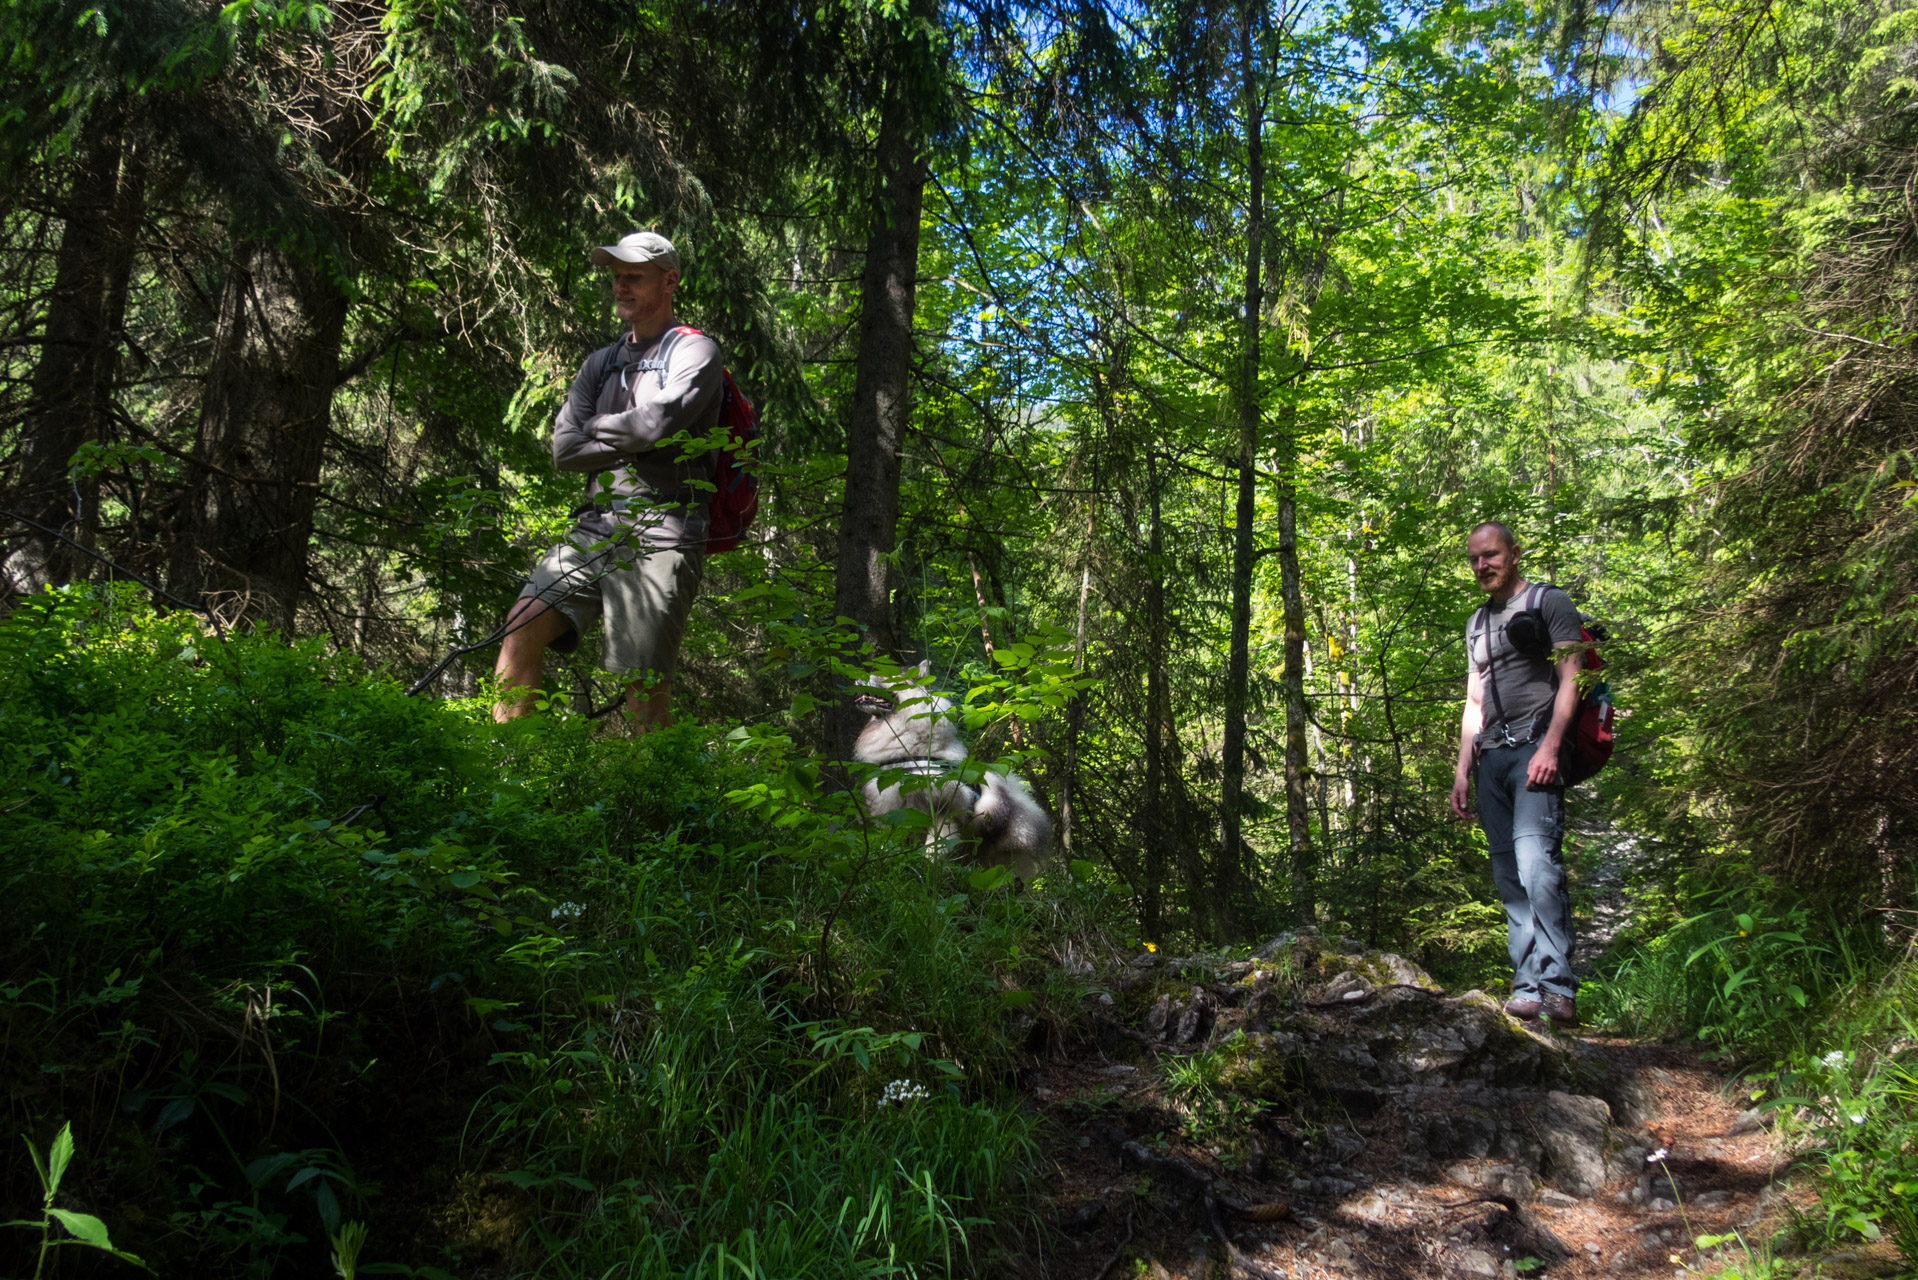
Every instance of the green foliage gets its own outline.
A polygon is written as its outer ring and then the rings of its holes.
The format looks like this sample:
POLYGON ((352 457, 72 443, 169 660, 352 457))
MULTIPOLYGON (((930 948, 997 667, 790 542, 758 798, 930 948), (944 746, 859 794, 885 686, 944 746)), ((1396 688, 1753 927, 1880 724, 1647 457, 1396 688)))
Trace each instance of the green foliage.
MULTIPOLYGON (((1918 1081, 1912 1057, 1918 1045, 1918 981, 1908 960, 1892 964, 1877 930, 1819 918, 1802 903, 1777 904, 1778 889, 1760 882, 1758 892, 1711 894, 1708 909, 1684 919, 1640 946, 1613 948, 1625 958, 1580 992, 1587 1018, 1639 1036, 1697 1035, 1729 1059, 1749 1065, 1740 1087, 1779 1127, 1781 1141, 1802 1145, 1822 1191, 1815 1211, 1794 1214, 1798 1233, 1813 1244, 1833 1248, 1889 1235, 1906 1257, 1918 1256, 1918 1224, 1911 1211, 1918 1180, 1918 1081)), ((1769 1274, 1769 1254, 1748 1251, 1739 1274, 1769 1274)))
MULTIPOLYGON (((1909 919, 1918 821, 1918 440, 1914 440, 1911 3, 1430 8, 1044 8, 440 2, 353 7, 30 0, 0 14, 6 494, 74 344, 51 333, 66 260, 125 258, 82 402, 102 410, 68 460, 82 541, 157 573, 218 462, 201 435, 236 236, 259 234, 328 266, 348 311, 315 469, 264 480, 316 495, 297 644, 214 636, 78 590, 30 602, 0 626, 3 1071, 43 1136, 69 1115, 88 1150, 86 1199, 142 1213, 168 1267, 219 1275, 329 1256, 340 1274, 611 1266, 845 1272, 977 1265, 983 1219, 1015 1198, 1027 1136, 992 1093, 1026 1036, 1054 1036, 1076 1005, 1040 940, 1115 932, 1227 942, 1292 916, 1410 953, 1451 987, 1504 980, 1503 926, 1477 829, 1446 814, 1472 591, 1457 543, 1483 516, 1515 525, 1530 566, 1612 626, 1604 652, 1628 718, 1616 763, 1575 798, 1569 864, 1627 860, 1636 914, 1583 997, 1587 1016, 1642 1035, 1701 1036, 1742 1062, 1796 1062, 1798 1097, 1882 1099, 1849 1129, 1820 1101, 1833 1232, 1893 1221, 1908 1098, 1887 1016, 1848 1012, 1896 938, 1845 922, 1909 919), (425 705, 378 677, 485 634, 575 495, 542 438, 571 371, 611 334, 583 246, 652 223, 677 237, 689 265, 680 299, 766 411, 764 541, 713 561, 675 685, 680 706, 721 725, 617 744, 563 708, 597 704, 590 636, 527 722, 495 730, 471 696, 483 649, 425 705), (844 251, 869 230, 872 141, 901 76, 932 140, 898 528, 886 531, 895 628, 958 694, 978 768, 1019 766, 1070 841, 1070 875, 1020 895, 1002 874, 926 865, 923 814, 867 825, 815 748, 841 682, 867 665, 829 603, 859 294, 844 251), (1226 815, 1223 754, 1241 462, 1254 478, 1245 795, 1226 815), (133 208, 107 230, 78 215, 81 163, 112 168, 133 208), (1264 161, 1261 314, 1244 315, 1253 142, 1264 161), (406 1262, 374 1262, 425 1200, 455 1206, 406 1262), (369 1154, 389 1132, 461 1133, 464 1145, 369 1154), (1856 1043, 1855 1078, 1813 1079, 1829 1043, 1856 1043), (1225 818, 1243 821, 1248 865, 1221 874, 1225 818), (882 1075, 931 1090, 909 1108, 883 1107, 882 1075), (1259 444, 1242 460, 1235 432, 1249 403, 1259 444)), ((1222 1104, 1198 1058, 1175 1069, 1199 1124, 1222 1104)))
POLYGON ((1733 1057, 1747 1059, 1804 1047, 1815 1016, 1881 966, 1878 946, 1867 929, 1845 929, 1802 902, 1782 901, 1778 887, 1762 880, 1746 889, 1699 894, 1702 910, 1677 921, 1639 945, 1614 945, 1616 962, 1582 989, 1581 1000, 1589 1019, 1637 1035, 1664 1037, 1691 1034, 1733 1057))
POLYGON ((1162 1067, 1167 1092, 1185 1108, 1187 1135, 1196 1143, 1217 1148, 1226 1160, 1241 1158, 1250 1125, 1262 1104, 1229 1086, 1228 1078, 1235 1059, 1244 1053, 1243 1032, 1236 1032, 1216 1046, 1165 1059, 1162 1067))
POLYGON ((40 1232, 39 1250, 35 1262, 34 1280, 42 1275, 51 1249, 65 1245, 78 1245, 104 1252, 143 1268, 147 1265, 137 1256, 113 1247, 106 1224, 95 1216, 53 1206, 63 1179, 75 1153, 70 1124, 64 1123, 44 1156, 28 1140, 27 1147, 42 1189, 42 1217, 40 1221, 16 1220, 0 1226, 36 1229, 40 1232), (54 1238, 53 1229, 56 1224, 73 1238, 54 1238))
POLYGON ((763 764, 692 725, 634 740, 594 736, 590 720, 552 713, 495 728, 481 706, 421 701, 313 643, 205 635, 194 621, 77 590, 35 601, 0 623, 0 758, 16 803, 4 826, 3 1076, 34 1085, 33 1124, 66 1109, 99 1157, 80 1195, 111 1197, 113 1229, 162 1269, 237 1276, 328 1257, 339 1274, 446 1274, 480 1263, 597 1277, 617 1258, 659 1276, 720 1265, 766 1276, 948 1274, 983 1266, 1017 1205, 1036 1151, 1029 1121, 996 1100, 1017 1035, 1070 1004, 1040 976, 1035 930, 1096 927, 1076 903, 1097 892, 1068 882, 1057 899, 965 885, 960 870, 925 861, 922 834, 878 826, 861 837, 820 815, 783 823, 724 798, 751 794, 763 764), (1001 997, 1027 983, 1035 1001, 1017 1010, 1001 997))
POLYGON ((1816 1237, 1827 1242, 1845 1237, 1877 1240, 1888 1229, 1906 1257, 1918 1255, 1918 1222, 1914 1222, 1912 1200, 1918 1189, 1918 1082, 1906 1057, 1910 1050, 1864 1064, 1856 1053, 1837 1048, 1822 1055, 1799 1054, 1770 1076, 1779 1092, 1765 1099, 1768 1108, 1798 1108, 1791 1126, 1813 1142, 1823 1191, 1813 1227, 1816 1237))

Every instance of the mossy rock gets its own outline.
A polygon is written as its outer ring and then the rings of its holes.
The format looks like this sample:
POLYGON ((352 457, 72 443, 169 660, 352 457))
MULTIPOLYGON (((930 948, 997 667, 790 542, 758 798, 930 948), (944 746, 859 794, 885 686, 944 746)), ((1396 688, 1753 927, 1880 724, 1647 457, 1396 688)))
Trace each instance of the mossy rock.
POLYGON ((1310 1066, 1296 1037, 1284 1032, 1242 1034, 1227 1041, 1218 1050, 1227 1060, 1220 1078, 1221 1086, 1244 1097, 1262 1102, 1275 1103, 1292 1099, 1307 1086, 1311 1078, 1310 1066))

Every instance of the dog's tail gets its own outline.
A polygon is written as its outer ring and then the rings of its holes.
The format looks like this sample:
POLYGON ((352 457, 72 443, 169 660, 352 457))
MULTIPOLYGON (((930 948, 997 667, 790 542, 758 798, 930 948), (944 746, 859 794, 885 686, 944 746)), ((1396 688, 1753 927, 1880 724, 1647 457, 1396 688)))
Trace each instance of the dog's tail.
POLYGON ((972 816, 973 831, 978 839, 981 859, 989 864, 1006 865, 1022 877, 1030 879, 1052 850, 1053 834, 1050 820, 1019 779, 1012 775, 989 771, 985 775, 972 816))

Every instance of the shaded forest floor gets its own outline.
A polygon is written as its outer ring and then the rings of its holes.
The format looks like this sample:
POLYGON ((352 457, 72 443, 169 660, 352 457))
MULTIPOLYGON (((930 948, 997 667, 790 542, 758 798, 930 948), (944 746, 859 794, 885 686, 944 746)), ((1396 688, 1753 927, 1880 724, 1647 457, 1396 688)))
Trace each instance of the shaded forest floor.
MULTIPOLYGON (((1258 1109, 1232 1101, 1231 1085, 1247 1076, 1228 1067, 1210 1098, 1188 1088, 1195 1067, 1129 1027, 1089 1043, 1059 1047, 1021 1079, 1028 1102, 1051 1122, 1053 1168, 1047 1189, 1050 1216, 1063 1234, 1056 1252, 1021 1269, 1056 1280, 1144 1276, 1167 1280, 1283 1275, 1298 1280, 1455 1280, 1462 1277, 1681 1277, 1734 1269, 1745 1275, 1821 1275, 1853 1280, 1898 1274, 1898 1256, 1887 1244, 1854 1253, 1805 1256, 1793 1242, 1792 1213, 1814 1209, 1817 1196, 1755 1112, 1741 1111, 1723 1073, 1690 1046, 1642 1043, 1591 1032, 1542 1033, 1505 1019, 1523 1039, 1555 1042, 1531 1083, 1550 1087, 1556 1069, 1614 1096, 1618 1123, 1604 1140, 1604 1179, 1581 1186, 1568 1163, 1526 1153, 1497 1138, 1486 1155, 1459 1155, 1417 1138, 1418 1109, 1452 1110, 1460 1100, 1417 1085, 1395 1090, 1371 1115, 1340 1104, 1338 1084, 1322 1075, 1315 1084, 1333 1105, 1258 1109), (1699 1236, 1728 1237, 1701 1251, 1699 1236), (1663 1148, 1663 1167, 1645 1158, 1663 1148)), ((1312 1013, 1318 1018, 1371 1017, 1373 1038, 1393 994, 1409 1007, 1435 1004, 1417 993, 1377 991, 1364 1003, 1312 1013)), ((1511 1090, 1500 1099, 1534 1128, 1552 1121, 1534 1109, 1540 1095, 1511 1090)), ((1482 1020, 1493 1003, 1474 994, 1440 1002, 1482 1020)), ((1343 1044, 1335 1032, 1314 1049, 1343 1044)), ((1569 1095, 1544 1094, 1547 1106, 1569 1095)))

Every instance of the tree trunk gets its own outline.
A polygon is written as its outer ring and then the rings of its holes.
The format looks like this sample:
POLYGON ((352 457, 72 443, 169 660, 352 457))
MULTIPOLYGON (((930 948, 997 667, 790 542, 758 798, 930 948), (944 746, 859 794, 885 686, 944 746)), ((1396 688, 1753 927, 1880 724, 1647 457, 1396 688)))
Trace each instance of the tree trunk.
MULTIPOLYGON (((1063 778, 1060 790, 1059 823, 1061 847, 1069 857, 1073 855, 1078 781, 1078 747, 1083 730, 1085 694, 1074 695, 1067 707, 1063 778)), ((1082 559, 1076 620, 1073 669, 1075 676, 1082 675, 1085 668, 1092 541, 1097 529, 1097 508, 1095 504, 1088 520, 1088 534, 1082 559)))
POLYGON ((1306 787, 1308 710, 1305 698, 1305 613, 1297 545, 1296 468, 1297 464, 1296 407, 1289 407, 1277 434, 1279 558, 1284 631, 1282 688, 1285 704, 1285 755, 1284 772, 1290 900, 1295 920, 1310 923, 1315 911, 1316 860, 1312 844, 1306 787))
MULTIPOLYGON (((853 403, 848 428, 846 478, 836 566, 835 607, 838 615, 861 623, 874 650, 897 657, 900 650, 891 619, 891 557, 895 547, 903 444, 907 427, 921 212, 927 169, 922 153, 923 138, 906 73, 907 40, 896 37, 894 60, 877 146, 870 229, 861 286, 860 334, 853 403)), ((839 708, 837 742, 846 755, 864 718, 848 704, 839 708)))
POLYGON ((1241 30, 1248 181, 1243 310, 1238 396, 1237 499, 1231 586, 1231 614, 1222 749, 1222 839, 1213 879, 1221 910, 1241 892, 1246 872, 1242 825, 1246 807, 1244 793, 1246 721, 1249 687, 1249 635, 1252 607, 1255 503, 1261 411, 1259 399, 1260 331, 1263 298, 1264 166, 1262 143, 1263 114, 1258 95, 1252 44, 1252 7, 1247 6, 1241 30))
POLYGON ((104 125, 77 169, 63 214, 65 221, 30 405, 22 423, 22 466, 8 506, 44 527, 19 526, 21 534, 0 575, 6 589, 27 593, 85 576, 89 560, 49 530, 91 547, 98 522, 98 482, 70 477, 72 457, 83 445, 107 438, 112 418, 111 394, 138 227, 143 210, 144 176, 138 157, 116 129, 104 125))
POLYGON ((290 630, 305 582, 309 543, 348 299, 337 281, 318 265, 257 239, 237 243, 223 292, 194 456, 200 470, 173 562, 172 581, 177 593, 237 605, 237 615, 290 630))
MULTIPOLYGON (((988 670, 997 671, 994 643, 989 618, 989 607, 984 584, 974 554, 968 553, 968 564, 973 584, 983 644, 988 670)), ((1017 715, 1009 717, 1010 737, 1015 748, 1024 750, 1024 733, 1017 715)), ((995 571, 991 571, 995 602, 1009 620, 1011 614, 1006 608, 1002 583, 995 571)))
POLYGON ((1169 867, 1168 797, 1166 747, 1169 705, 1166 665, 1168 644, 1164 603, 1164 566, 1159 482, 1150 452, 1147 459, 1149 513, 1144 610, 1146 637, 1147 679, 1145 738, 1144 868, 1141 909, 1142 931, 1154 942, 1163 941, 1163 888, 1169 867))

